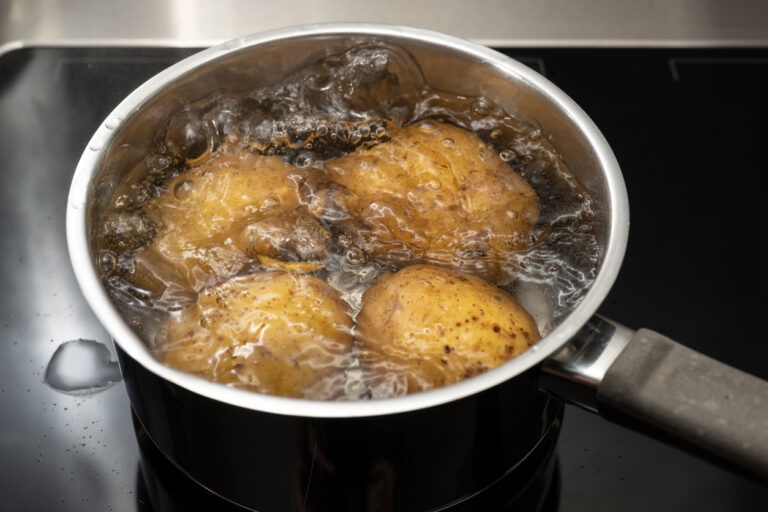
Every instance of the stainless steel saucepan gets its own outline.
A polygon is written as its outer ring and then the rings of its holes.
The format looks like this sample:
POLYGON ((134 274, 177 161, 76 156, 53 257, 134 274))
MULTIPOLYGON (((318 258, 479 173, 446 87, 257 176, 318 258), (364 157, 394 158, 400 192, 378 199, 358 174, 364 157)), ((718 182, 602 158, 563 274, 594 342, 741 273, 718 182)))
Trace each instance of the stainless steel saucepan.
POLYGON ((758 479, 768 482, 768 386, 765 382, 696 353, 653 331, 631 330, 595 314, 619 272, 628 237, 629 215, 626 191, 619 166, 603 136, 583 110, 553 84, 529 68, 491 49, 443 34, 400 26, 361 24, 329 24, 284 29, 237 39, 191 56, 148 80, 120 103, 95 133, 83 154, 72 181, 67 210, 67 236, 72 263, 85 298, 114 339, 128 394, 139 421, 160 450, 190 477, 221 496, 254 510, 436 510, 464 506, 473 508, 484 491, 502 484, 522 491, 548 472, 561 417, 562 400, 576 402, 612 420, 651 434, 758 479), (95 263, 92 234, 118 180, 144 158, 158 128, 179 106, 218 91, 240 91, 276 81, 308 63, 359 44, 378 42, 398 45, 414 57, 431 87, 464 95, 487 97, 516 117, 542 128, 595 203, 600 256, 597 277, 579 304, 533 348, 492 371, 441 389, 391 399, 327 402, 266 396, 209 382, 160 364, 111 303, 95 263))

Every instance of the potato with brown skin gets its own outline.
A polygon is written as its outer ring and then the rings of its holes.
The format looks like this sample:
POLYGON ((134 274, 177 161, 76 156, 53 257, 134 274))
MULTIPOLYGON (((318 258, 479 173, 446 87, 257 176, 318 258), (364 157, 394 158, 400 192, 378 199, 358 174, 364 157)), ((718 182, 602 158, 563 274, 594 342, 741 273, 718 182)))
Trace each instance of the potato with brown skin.
POLYGON ((390 126, 390 140, 368 148, 362 147, 349 155, 324 164, 330 179, 344 189, 322 193, 313 204, 313 211, 321 217, 329 210, 332 221, 344 231, 350 245, 362 251, 365 256, 377 262, 399 266, 414 262, 424 262, 450 266, 497 283, 509 282, 514 272, 513 253, 532 247, 531 234, 540 212, 538 197, 528 183, 472 132, 449 124, 428 120, 403 128, 390 126))
POLYGON ((144 208, 146 216, 157 225, 157 233, 149 246, 136 252, 135 260, 136 270, 130 278, 133 283, 150 291, 173 298, 174 294, 188 294, 216 284, 238 273, 248 264, 258 263, 260 255, 268 258, 274 268, 281 262, 322 262, 329 256, 330 234, 309 212, 306 205, 315 179, 309 171, 292 167, 279 158, 262 156, 247 152, 225 152, 214 156, 169 181, 161 195, 150 200, 144 208))
POLYGON ((211 380, 273 395, 319 399, 334 399, 343 394, 344 379, 343 368, 350 364, 352 340, 352 322, 347 306, 332 287, 317 278, 280 271, 271 271, 236 277, 222 284, 200 292, 197 302, 168 319, 156 337, 155 355, 160 361, 173 367, 211 380))
POLYGON ((536 343, 540 337, 535 321, 515 300, 503 291, 479 278, 433 265, 416 264, 382 277, 364 293, 362 309, 356 319, 355 337, 360 348, 360 359, 367 371, 371 373, 373 397, 422 391, 454 383, 495 367, 515 357, 536 343))

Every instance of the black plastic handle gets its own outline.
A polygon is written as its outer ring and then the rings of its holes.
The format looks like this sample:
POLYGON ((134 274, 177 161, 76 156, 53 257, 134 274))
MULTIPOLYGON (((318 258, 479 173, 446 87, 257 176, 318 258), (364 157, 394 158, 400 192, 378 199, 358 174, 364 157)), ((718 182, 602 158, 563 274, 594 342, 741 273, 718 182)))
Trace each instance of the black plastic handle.
POLYGON ((634 333, 633 337, 607 371, 597 390, 597 401, 600 414, 610 420, 687 449, 697 455, 768 484, 768 383, 762 380, 689 349, 654 331, 642 329, 634 333))

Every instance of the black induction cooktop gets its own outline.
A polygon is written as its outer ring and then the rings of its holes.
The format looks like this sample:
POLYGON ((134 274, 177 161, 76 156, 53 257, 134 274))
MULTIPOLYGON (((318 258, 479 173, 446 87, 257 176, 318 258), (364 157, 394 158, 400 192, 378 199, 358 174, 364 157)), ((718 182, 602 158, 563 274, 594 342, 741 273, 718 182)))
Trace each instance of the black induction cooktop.
MULTIPOLYGON (((114 352, 111 341, 86 304, 75 282, 66 250, 64 218, 69 183, 79 157, 95 129, 118 102, 144 80, 196 50, 163 48, 90 48, 60 47, 18 49, 0 57, 0 448, 0 511, 99 511, 229 510, 233 508, 189 481, 155 451, 134 419, 121 382, 95 392, 66 394, 46 383, 46 367, 57 349, 72 340, 94 340, 114 352)), ((631 206, 630 242, 621 274, 599 313, 633 328, 648 327, 743 370, 768 379, 768 334, 765 263, 768 115, 768 49, 650 49, 502 49, 545 75, 583 107, 611 143, 625 175, 631 206)), ((640 511, 712 511, 763 510, 768 502, 768 489, 662 444, 610 424, 597 417, 567 405, 558 450, 556 475, 543 508, 565 512, 605 510, 640 511)))

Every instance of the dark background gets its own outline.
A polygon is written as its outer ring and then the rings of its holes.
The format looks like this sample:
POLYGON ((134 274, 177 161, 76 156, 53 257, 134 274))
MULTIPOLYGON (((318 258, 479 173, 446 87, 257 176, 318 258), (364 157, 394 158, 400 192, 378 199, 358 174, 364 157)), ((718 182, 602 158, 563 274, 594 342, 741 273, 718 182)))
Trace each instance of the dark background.
MULTIPOLYGON (((768 49, 607 49, 571 48, 503 50, 544 74, 583 107, 607 137, 621 165, 630 197, 631 221, 629 245, 623 268, 600 313, 633 328, 650 327, 702 352, 751 373, 768 379, 768 342, 765 258, 768 122, 768 49)), ((0 57, 0 459, 0 511, 150 511, 182 507, 197 490, 181 484, 164 506, 152 501, 152 482, 142 468, 127 397, 120 383, 94 395, 74 396, 56 391, 44 383, 45 367, 58 346, 71 339, 94 339, 111 347, 111 340, 90 311, 77 287, 66 250, 64 214, 71 175, 92 133, 122 98, 150 76, 194 51, 189 49, 87 48, 18 49, 0 57)), ((765 509, 768 489, 568 406, 559 449, 559 511, 566 512, 605 510, 640 511, 728 511, 765 509)), ((227 508, 213 499, 200 498, 209 511, 227 508)))

